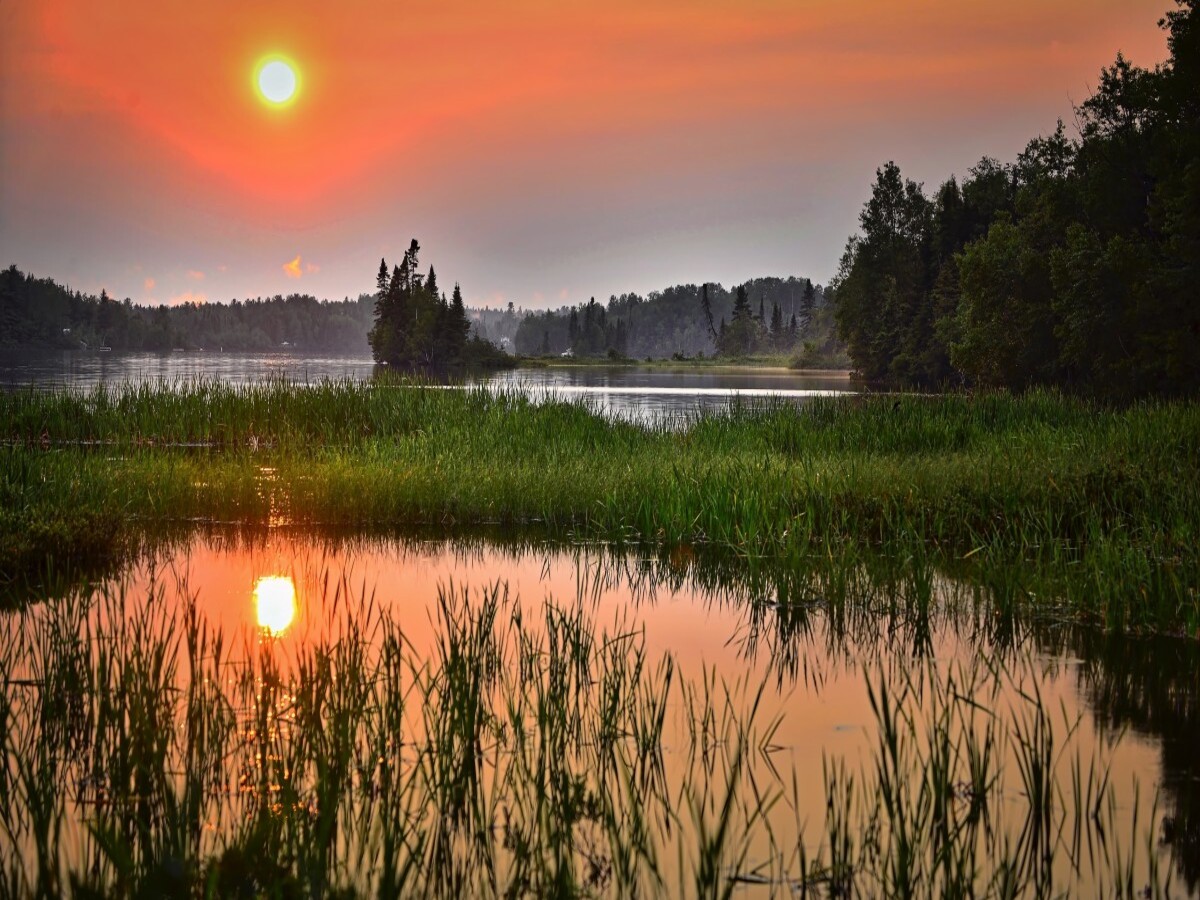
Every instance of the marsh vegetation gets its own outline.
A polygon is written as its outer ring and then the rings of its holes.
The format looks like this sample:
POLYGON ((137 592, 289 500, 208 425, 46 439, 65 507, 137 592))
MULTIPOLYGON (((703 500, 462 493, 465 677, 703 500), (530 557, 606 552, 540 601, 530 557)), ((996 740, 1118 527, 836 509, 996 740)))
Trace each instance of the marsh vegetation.
POLYGON ((9 580, 35 572, 45 559, 114 559, 170 528, 202 521, 281 522, 375 529, 423 524, 459 529, 482 525, 534 528, 545 537, 659 544, 712 543, 787 562, 813 555, 853 560, 865 547, 909 561, 916 568, 950 568, 992 588, 1005 603, 1065 608, 1104 627, 1196 632, 1200 564, 1200 412, 1188 402, 1149 402, 1117 409, 1054 394, 813 398, 800 407, 769 402, 700 415, 685 429, 608 420, 580 404, 480 388, 435 390, 399 383, 329 382, 305 387, 281 383, 235 386, 216 383, 98 387, 90 392, 26 390, 0 394, 0 525, 6 552, 0 566, 9 580))
POLYGON ((1189 742, 1195 707, 1200 424, 1194 405, 1167 401, 1112 408, 1052 393, 974 396, 854 396, 732 404, 681 423, 631 423, 576 403, 504 389, 450 388, 387 380, 309 384, 203 382, 18 390, 0 395, 0 506, 8 612, 2 620, 3 883, 8 894, 347 896, 910 895, 1024 896, 1193 892, 1199 875, 1189 742), (296 608, 279 617, 247 614, 260 581, 290 582, 296 608), (432 548, 439 562, 392 569, 378 560, 432 548), (297 543, 317 562, 296 574, 297 543), (229 577, 228 558, 255 560, 229 577))
MULTIPOLYGON (((1137 684, 1147 711, 1195 675, 1187 662, 1130 681, 1070 625, 1008 628, 977 592, 943 579, 924 583, 887 564, 787 572, 721 554, 631 556, 594 549, 453 542, 334 540, 221 531, 164 550, 120 579, 23 609, 3 619, 5 789, 0 876, 9 895, 378 896, 917 896, 935 893, 1005 897, 1076 893, 1153 897, 1196 887, 1189 788, 1158 791, 1153 751, 1108 729, 1109 718, 1132 712, 1117 699, 1137 684), (250 582, 269 576, 294 585, 295 618, 278 629, 252 608, 250 582), (474 571, 493 572, 501 582, 466 583, 474 571), (244 589, 222 597, 223 573, 244 589)), ((1166 775, 1186 784, 1190 762, 1166 775)))

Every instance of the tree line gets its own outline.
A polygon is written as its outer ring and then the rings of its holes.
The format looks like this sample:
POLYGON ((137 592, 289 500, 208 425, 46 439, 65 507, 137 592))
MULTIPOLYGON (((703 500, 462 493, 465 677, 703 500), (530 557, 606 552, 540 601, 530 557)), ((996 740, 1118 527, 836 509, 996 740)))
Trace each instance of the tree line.
POLYGON ((1169 60, 1149 71, 1121 57, 1101 72, 1098 90, 1078 108, 1078 136, 1069 137, 1061 121, 1052 135, 1034 138, 1012 164, 985 157, 961 183, 951 176, 930 198, 891 161, 880 169, 860 217, 861 233, 849 239, 835 282, 837 328, 858 371, 869 380, 897 386, 973 385, 1019 389, 1045 383, 1112 397, 1193 392, 1200 386, 1200 27, 1195 0, 1177 0, 1178 7, 1159 22, 1168 34, 1169 60))
POLYGON ((190 350, 261 351, 293 349, 310 352, 363 353, 368 350, 367 337, 375 300, 366 294, 356 300, 326 301, 298 294, 224 303, 190 303, 149 307, 114 299, 104 291, 95 296, 74 291, 51 280, 23 273, 14 265, 0 272, 0 346, 37 348, 167 352, 178 348, 190 350))
POLYGON ((714 356, 742 357, 767 354, 804 355, 836 362, 841 348, 834 331, 828 291, 807 278, 755 278, 730 290, 719 284, 680 284, 644 296, 632 293, 611 296, 606 305, 591 298, 587 303, 551 310, 513 314, 512 309, 483 320, 490 333, 512 327, 511 340, 515 352, 522 355, 560 355, 569 350, 574 356, 613 356, 647 358, 714 356))

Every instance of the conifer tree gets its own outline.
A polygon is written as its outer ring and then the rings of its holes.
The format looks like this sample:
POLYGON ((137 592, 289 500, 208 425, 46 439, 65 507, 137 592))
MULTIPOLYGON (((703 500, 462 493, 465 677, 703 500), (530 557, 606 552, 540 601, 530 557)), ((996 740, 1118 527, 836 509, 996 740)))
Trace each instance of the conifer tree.
POLYGON ((470 322, 467 316, 461 290, 459 285, 456 281, 453 291, 450 307, 450 327, 452 362, 461 360, 468 338, 470 330, 470 322))
POLYGON ((806 278, 801 300, 800 313, 801 322, 805 331, 811 330, 815 308, 816 293, 812 281, 806 278))

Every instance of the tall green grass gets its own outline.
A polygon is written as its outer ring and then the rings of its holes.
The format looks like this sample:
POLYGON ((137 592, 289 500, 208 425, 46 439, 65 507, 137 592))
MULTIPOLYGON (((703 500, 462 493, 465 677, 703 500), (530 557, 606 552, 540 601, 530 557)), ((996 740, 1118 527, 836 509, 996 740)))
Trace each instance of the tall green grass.
POLYGON ((272 522, 344 527, 533 526, 549 537, 665 543, 716 542, 754 555, 835 554, 855 543, 961 570, 1019 603, 1062 603, 1111 627, 1195 631, 1200 624, 1200 407, 1190 403, 1148 403, 1115 410, 1054 394, 816 399, 801 407, 731 408, 698 417, 686 430, 609 421, 579 403, 536 402, 520 394, 331 381, 311 388, 278 383, 244 387, 214 383, 98 388, 88 393, 21 391, 0 395, 0 534, 6 536, 0 570, 10 578, 38 570, 50 558, 119 556, 156 531, 196 521, 272 522))

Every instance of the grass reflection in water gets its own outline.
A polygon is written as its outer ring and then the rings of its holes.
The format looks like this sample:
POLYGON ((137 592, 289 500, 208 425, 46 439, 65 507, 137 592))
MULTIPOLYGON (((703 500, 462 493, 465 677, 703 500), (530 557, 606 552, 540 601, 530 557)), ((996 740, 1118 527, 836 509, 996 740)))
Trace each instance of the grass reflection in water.
POLYGON ((395 895, 727 895, 735 890, 824 895, 1128 893, 1168 881, 1157 844, 1163 817, 1115 782, 1105 744, 1083 745, 1072 716, 1038 693, 1038 664, 1025 647, 945 659, 930 651, 930 604, 870 615, 798 601, 829 586, 794 584, 795 598, 747 612, 741 652, 768 644, 788 668, 748 666, 737 678, 651 650, 633 605, 610 616, 581 589, 575 602, 523 603, 503 586, 443 586, 432 606, 432 641, 418 648, 396 609, 334 577, 304 634, 227 633, 208 619, 186 584, 175 585, 176 609, 161 578, 141 596, 118 590, 30 607, 3 620, 0 673, 5 680, 1 878, 10 895, 94 890, 126 895, 150 892, 395 895), (858 659, 872 709, 860 758, 826 756, 821 798, 804 796, 773 698, 828 641, 858 659))

